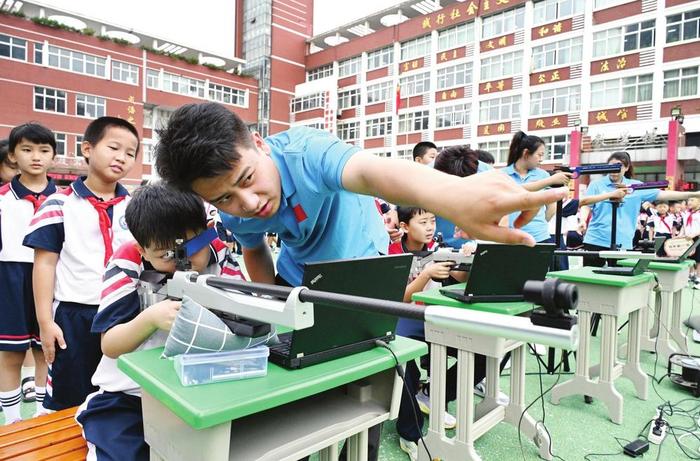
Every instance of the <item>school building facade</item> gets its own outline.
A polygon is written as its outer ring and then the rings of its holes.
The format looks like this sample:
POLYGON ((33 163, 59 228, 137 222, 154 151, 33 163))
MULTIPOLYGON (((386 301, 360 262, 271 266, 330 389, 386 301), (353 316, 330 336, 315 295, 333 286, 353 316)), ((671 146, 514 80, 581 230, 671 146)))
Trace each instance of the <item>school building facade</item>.
POLYGON ((577 145, 576 162, 591 163, 605 161, 609 151, 628 149, 643 180, 663 179, 670 174, 693 188, 700 179, 700 93, 698 84, 700 59, 700 0, 468 0, 464 1, 408 1, 312 38, 306 58, 306 82, 298 86, 290 107, 292 125, 309 125, 335 132, 340 137, 379 155, 408 158, 414 143, 427 139, 442 147, 466 143, 493 152, 498 165, 505 165, 511 135, 519 129, 542 137, 548 145, 547 164, 572 163, 572 134, 577 145))

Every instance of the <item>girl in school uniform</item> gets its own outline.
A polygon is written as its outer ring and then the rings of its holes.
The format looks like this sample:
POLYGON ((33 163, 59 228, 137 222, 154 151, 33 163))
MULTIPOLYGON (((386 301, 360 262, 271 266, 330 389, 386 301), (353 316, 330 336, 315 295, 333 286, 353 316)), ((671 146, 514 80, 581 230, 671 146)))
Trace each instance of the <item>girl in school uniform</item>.
MULTIPOLYGON (((700 197, 700 192, 661 191, 657 189, 641 190, 632 191, 628 186, 642 183, 633 179, 633 165, 628 152, 621 151, 611 154, 608 160, 608 164, 621 164, 621 169, 619 173, 610 173, 591 183, 587 188, 586 197, 592 199, 595 203, 588 203, 582 210, 582 222, 587 229, 584 239, 584 249, 592 251, 609 250, 612 232, 612 205, 609 199, 617 192, 624 191, 622 196, 614 197, 622 202, 617 211, 616 243, 624 250, 631 250, 639 211, 642 203, 660 200, 686 200, 692 197, 700 197)), ((591 266, 603 266, 606 261, 597 257, 584 257, 584 265, 591 266)))

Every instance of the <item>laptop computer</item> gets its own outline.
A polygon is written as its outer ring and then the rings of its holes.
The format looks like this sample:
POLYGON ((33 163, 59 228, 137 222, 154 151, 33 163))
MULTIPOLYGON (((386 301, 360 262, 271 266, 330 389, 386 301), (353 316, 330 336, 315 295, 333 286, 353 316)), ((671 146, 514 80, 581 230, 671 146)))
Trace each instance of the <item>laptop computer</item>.
POLYGON ((639 259, 635 265, 631 267, 624 267, 618 266, 608 267, 604 267, 596 269, 593 269, 593 272, 599 274, 613 275, 626 276, 633 276, 642 274, 648 267, 650 263, 655 260, 647 259, 639 259))
POLYGON ((522 292, 525 282, 529 280, 544 280, 551 264, 556 244, 539 244, 533 247, 497 244, 484 244, 480 243, 474 256, 471 269, 464 289, 451 287, 447 287, 440 289, 441 294, 465 303, 490 302, 518 302, 524 299, 522 292))
MULTIPOLYGON (((338 358, 374 348, 376 339, 387 341, 393 340, 398 317, 336 307, 318 303, 314 304, 314 325, 310 328, 279 334, 281 344, 270 346, 270 361, 285 368, 296 369, 338 358)), ((302 284, 309 289, 402 302, 413 258, 411 254, 396 255, 339 260, 306 264, 302 284)))
POLYGON ((657 262, 675 263, 679 263, 684 261, 694 253, 697 249, 700 244, 700 239, 696 239, 691 246, 688 247, 683 254, 677 257, 661 257, 651 260, 657 262))

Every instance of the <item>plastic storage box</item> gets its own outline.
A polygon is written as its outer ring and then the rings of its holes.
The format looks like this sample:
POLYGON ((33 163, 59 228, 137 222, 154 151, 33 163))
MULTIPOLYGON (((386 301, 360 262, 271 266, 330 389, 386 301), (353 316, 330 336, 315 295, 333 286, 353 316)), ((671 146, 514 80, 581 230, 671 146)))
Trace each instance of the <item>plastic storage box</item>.
POLYGON ((235 380, 266 376, 269 351, 267 345, 254 348, 234 351, 196 354, 185 354, 174 357, 174 364, 176 372, 183 386, 189 386, 235 380))

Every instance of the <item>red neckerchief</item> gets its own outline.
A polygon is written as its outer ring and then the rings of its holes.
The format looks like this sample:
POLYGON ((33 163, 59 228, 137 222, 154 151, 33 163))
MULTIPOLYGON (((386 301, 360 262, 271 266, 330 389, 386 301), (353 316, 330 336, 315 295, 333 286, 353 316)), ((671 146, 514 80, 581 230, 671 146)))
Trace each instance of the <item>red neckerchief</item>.
POLYGON ((660 214, 659 217, 660 219, 669 232, 667 233, 671 234, 673 233, 671 228, 665 220, 666 217, 671 216, 667 214, 667 215, 663 217, 660 214))
POLYGON ((32 203, 33 205, 34 211, 36 214, 36 212, 47 197, 43 195, 39 194, 36 196, 32 194, 28 194, 21 198, 32 203))
POLYGON ((689 213, 689 214, 686 221, 686 226, 688 226, 692 225, 693 220, 693 216, 695 213, 700 211, 700 210, 691 210, 689 213))
POLYGON ((125 199, 125 196, 118 196, 106 201, 101 200, 94 196, 88 196, 86 198, 98 213, 100 231, 102 235, 105 251, 104 262, 105 266, 113 254, 112 245, 112 233, 111 221, 107 212, 108 208, 117 204, 125 199))

